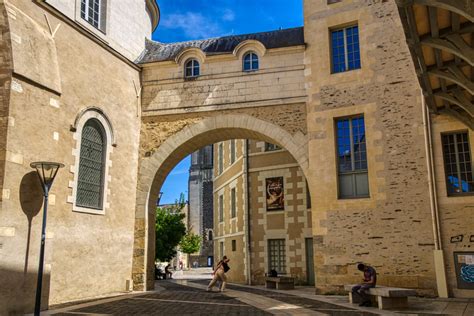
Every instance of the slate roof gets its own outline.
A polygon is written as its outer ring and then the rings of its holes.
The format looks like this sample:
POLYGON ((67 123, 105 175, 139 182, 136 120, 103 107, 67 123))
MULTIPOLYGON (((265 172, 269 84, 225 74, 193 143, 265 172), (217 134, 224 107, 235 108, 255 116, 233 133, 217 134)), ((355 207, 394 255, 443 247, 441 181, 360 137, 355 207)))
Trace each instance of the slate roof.
POLYGON ((138 64, 153 62, 174 60, 183 49, 192 47, 199 48, 207 55, 232 53, 236 46, 240 43, 246 40, 258 40, 268 49, 304 45, 304 36, 303 27, 284 29, 280 30, 250 34, 226 36, 223 37, 192 41, 166 44, 149 40, 146 40, 145 50, 137 61, 138 64))

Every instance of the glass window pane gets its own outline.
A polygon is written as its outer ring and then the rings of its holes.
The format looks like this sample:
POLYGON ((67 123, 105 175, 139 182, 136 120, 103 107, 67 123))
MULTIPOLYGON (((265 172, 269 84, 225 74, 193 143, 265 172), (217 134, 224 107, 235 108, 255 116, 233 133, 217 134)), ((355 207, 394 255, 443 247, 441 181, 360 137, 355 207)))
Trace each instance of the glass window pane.
POLYGON ((367 173, 363 173, 361 174, 356 174, 355 177, 356 191, 356 195, 360 197, 363 196, 369 196, 369 190, 368 175, 367 173))
POLYGON ((105 169, 105 158, 106 144, 104 131, 100 122, 94 119, 92 119, 86 122, 82 131, 78 180, 76 198, 76 205, 83 207, 97 209, 101 209, 103 197, 103 180, 105 169))
POLYGON ((251 65, 250 61, 245 61, 244 64, 244 70, 251 70, 251 65))
POLYGON ((258 60, 254 60, 252 63, 252 70, 258 70, 259 66, 258 60))
POLYGON ((354 197, 355 193, 353 189, 354 185, 353 184, 353 178, 352 174, 347 174, 349 175, 339 175, 339 194, 341 198, 354 197))
POLYGON ((442 135, 442 144, 445 167, 446 183, 448 195, 453 195, 463 193, 468 193, 473 192, 471 160, 470 150, 468 136, 467 132, 458 132, 460 133, 446 134, 442 135))

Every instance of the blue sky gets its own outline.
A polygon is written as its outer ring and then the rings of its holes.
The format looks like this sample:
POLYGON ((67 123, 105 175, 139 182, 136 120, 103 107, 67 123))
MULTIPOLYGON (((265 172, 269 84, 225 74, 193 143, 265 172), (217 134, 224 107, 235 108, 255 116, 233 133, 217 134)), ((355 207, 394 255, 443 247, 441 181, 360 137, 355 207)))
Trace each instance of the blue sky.
POLYGON ((153 35, 153 39, 165 43, 215 37, 236 34, 242 34, 274 30, 281 28, 303 26, 302 0, 176 0, 158 0, 161 14, 161 20, 153 35))
MULTIPOLYGON (((303 15, 302 0, 158 0, 161 16, 161 20, 153 35, 153 39, 165 43, 210 38, 215 37, 259 32, 302 26, 303 22, 303 15)), ((174 168, 167 178, 161 190, 163 194, 160 204, 174 203, 179 197, 180 193, 184 193, 187 200, 188 180, 188 174, 190 163, 190 157, 188 156, 174 168)))
POLYGON ((190 163, 190 156, 188 156, 175 166, 166 179, 161 189, 163 194, 159 204, 170 204, 175 203, 175 201, 179 199, 180 193, 185 193, 185 199, 189 198, 188 197, 188 182, 190 163))

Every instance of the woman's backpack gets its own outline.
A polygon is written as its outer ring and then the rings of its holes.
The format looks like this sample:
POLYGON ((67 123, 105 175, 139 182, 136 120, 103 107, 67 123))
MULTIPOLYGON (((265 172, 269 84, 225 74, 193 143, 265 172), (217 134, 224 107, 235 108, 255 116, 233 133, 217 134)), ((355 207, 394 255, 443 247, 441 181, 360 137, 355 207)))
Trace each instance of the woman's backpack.
POLYGON ((227 263, 224 262, 223 265, 224 271, 225 273, 230 270, 230 268, 227 263))

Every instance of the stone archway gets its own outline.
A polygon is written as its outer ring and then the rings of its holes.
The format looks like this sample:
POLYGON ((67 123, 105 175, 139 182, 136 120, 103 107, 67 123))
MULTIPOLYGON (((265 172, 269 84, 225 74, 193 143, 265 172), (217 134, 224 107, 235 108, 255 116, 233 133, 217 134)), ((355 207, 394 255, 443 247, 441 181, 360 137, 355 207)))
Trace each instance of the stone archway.
POLYGON ((159 143, 158 147, 146 153, 141 161, 138 177, 135 228, 135 239, 133 259, 133 269, 132 273, 135 290, 153 289, 154 271, 154 231, 148 227, 154 227, 154 211, 155 199, 166 177, 173 167, 187 155, 206 145, 229 139, 256 139, 277 144, 285 148, 293 156, 300 166, 303 172, 307 177, 308 167, 308 159, 307 136, 299 131, 293 133, 274 123, 245 114, 222 114, 190 122, 178 131, 159 143))

